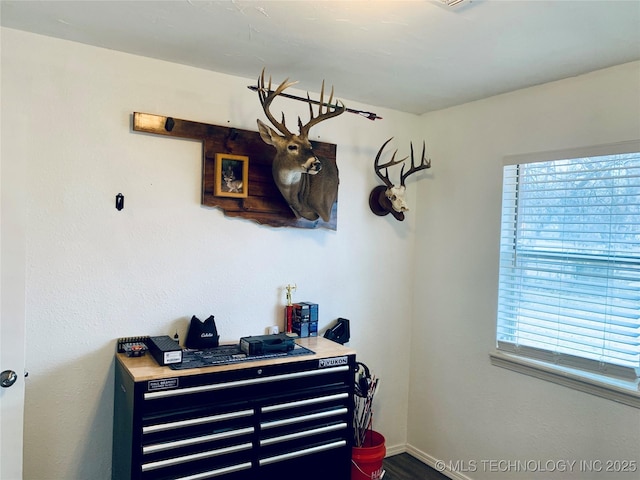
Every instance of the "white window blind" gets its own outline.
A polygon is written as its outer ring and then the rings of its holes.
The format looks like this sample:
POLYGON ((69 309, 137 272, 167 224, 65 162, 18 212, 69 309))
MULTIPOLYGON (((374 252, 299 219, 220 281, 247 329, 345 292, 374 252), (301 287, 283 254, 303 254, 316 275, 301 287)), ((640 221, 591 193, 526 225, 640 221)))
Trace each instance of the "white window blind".
POLYGON ((497 327, 497 349, 514 354, 581 370, 637 382, 640 371, 640 152, 509 165, 504 169, 497 327))

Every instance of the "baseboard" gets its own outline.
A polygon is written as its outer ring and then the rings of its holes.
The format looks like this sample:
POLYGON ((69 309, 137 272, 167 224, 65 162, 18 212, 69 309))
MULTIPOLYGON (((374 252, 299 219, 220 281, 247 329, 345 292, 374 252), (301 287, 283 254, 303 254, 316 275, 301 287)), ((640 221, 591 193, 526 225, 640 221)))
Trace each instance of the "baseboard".
POLYGON ((407 451, 407 445, 405 444, 398 444, 400 445, 388 446, 390 445, 385 445, 386 449, 386 452, 385 457, 387 457, 399 454, 404 453, 407 451))
POLYGON ((442 473, 453 480, 473 480, 472 478, 462 474, 461 472, 451 470, 450 466, 445 464, 444 462, 416 448, 409 444, 402 444, 400 445, 395 445, 387 448, 386 456, 390 456, 402 453, 406 453, 421 461, 421 462, 442 473))

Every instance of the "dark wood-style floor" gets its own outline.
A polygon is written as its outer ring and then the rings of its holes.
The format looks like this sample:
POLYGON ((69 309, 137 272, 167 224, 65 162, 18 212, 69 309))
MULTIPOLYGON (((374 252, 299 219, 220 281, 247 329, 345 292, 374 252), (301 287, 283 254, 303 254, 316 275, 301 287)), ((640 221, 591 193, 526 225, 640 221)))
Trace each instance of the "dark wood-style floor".
POLYGON ((386 472, 383 480, 451 480, 447 476, 430 467, 414 457, 406 453, 396 455, 384 458, 383 467, 386 472))

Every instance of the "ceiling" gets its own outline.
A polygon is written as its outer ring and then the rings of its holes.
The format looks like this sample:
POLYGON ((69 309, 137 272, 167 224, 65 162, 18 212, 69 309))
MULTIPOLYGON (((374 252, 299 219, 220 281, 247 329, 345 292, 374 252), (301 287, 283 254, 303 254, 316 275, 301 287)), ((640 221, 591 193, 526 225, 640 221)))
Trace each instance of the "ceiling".
POLYGON ((510 1, 466 0, 452 8, 437 0, 388 1, 253 1, 243 0, 221 1, 178 0, 166 1, 0 1, 0 17, 2 26, 183 64, 255 80, 264 66, 277 84, 286 77, 300 82, 297 88, 318 93, 322 80, 334 86, 337 98, 419 114, 640 59, 640 0, 567 1, 517 0, 510 1))

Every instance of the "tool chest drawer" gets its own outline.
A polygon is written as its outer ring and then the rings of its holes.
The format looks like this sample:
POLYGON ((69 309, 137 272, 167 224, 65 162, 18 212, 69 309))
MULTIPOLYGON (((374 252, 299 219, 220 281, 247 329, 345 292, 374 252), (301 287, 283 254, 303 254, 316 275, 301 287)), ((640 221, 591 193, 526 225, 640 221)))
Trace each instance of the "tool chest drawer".
POLYGON ((287 362, 275 359, 257 364, 250 362, 233 368, 215 367, 177 371, 164 367, 149 365, 144 377, 137 378, 136 360, 120 354, 116 361, 112 479, 117 480, 192 480, 214 478, 226 480, 291 479, 320 479, 349 480, 352 437, 354 351, 324 339, 314 339, 315 355, 287 362), (341 355, 320 358, 317 345, 329 347, 341 355), (147 375, 157 369, 158 375, 147 375))

